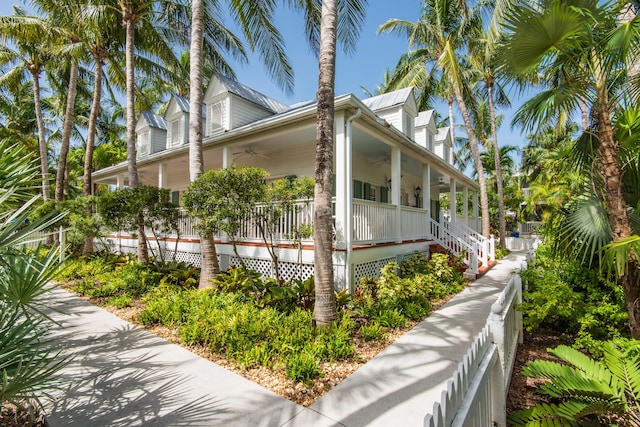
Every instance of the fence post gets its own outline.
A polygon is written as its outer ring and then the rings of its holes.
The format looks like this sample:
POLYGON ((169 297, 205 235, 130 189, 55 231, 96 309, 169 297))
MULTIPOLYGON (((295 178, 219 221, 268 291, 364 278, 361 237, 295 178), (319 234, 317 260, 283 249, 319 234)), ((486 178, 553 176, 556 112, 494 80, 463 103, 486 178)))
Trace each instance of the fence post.
POLYGON ((505 354, 505 326, 502 316, 503 308, 503 304, 497 302, 491 305, 491 311, 487 321, 491 335, 491 339, 497 348, 499 360, 492 372, 492 387, 491 385, 493 398, 492 417, 496 426, 506 427, 506 402, 505 377, 507 372, 505 354))
POLYGON ((495 260, 495 237, 492 235, 491 234, 489 241, 489 259, 491 260, 495 260))
MULTIPOLYGON (((518 336, 518 343, 523 345, 523 313, 519 308, 523 301, 522 291, 522 287, 521 268, 516 268, 514 276, 515 297, 516 307, 515 316, 516 324, 516 328, 518 336)), ((522 268, 526 269, 526 265, 524 262, 522 268)))
POLYGON ((59 229, 59 234, 58 238, 59 242, 59 263, 62 264, 64 260, 64 252, 66 244, 66 231, 65 233, 62 226, 60 226, 59 229))
POLYGON ((488 322, 491 334, 492 341, 497 347, 503 374, 505 373, 505 360, 504 323, 502 317, 503 305, 497 302, 491 305, 491 312, 488 318, 488 322))

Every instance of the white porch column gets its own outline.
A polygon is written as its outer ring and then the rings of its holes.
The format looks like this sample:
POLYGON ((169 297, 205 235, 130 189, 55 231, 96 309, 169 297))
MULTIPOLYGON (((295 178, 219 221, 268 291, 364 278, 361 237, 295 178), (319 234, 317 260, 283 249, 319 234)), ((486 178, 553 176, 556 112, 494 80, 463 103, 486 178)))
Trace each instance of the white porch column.
POLYGON ((222 168, 225 169, 229 167, 233 162, 232 155, 231 151, 228 146, 224 146, 222 149, 222 168))
POLYGON ((395 225, 395 230, 396 242, 402 242, 401 204, 401 158, 402 154, 398 147, 392 147, 391 152, 391 201, 393 205, 395 205, 396 210, 395 225))
POLYGON ((342 288, 350 286, 350 269, 347 255, 353 241, 353 222, 351 217, 352 205, 352 192, 351 149, 351 140, 346 136, 344 114, 335 117, 334 126, 335 140, 334 144, 335 184, 335 223, 336 241, 333 255, 335 270, 334 282, 342 288))
POLYGON ((422 209, 426 211, 429 216, 431 215, 430 211, 431 191, 431 166, 428 164, 423 165, 422 172, 422 188, 423 198, 422 209))
POLYGON ((480 229, 479 224, 480 223, 479 218, 479 211, 478 192, 476 191, 475 190, 472 194, 473 211, 473 215, 475 227, 473 228, 477 231, 481 230, 480 229))
POLYGON ((456 183, 455 178, 451 177, 450 180, 450 220, 451 224, 456 223, 456 183))
POLYGON ((422 171, 422 189, 423 197, 422 208, 425 212, 427 218, 424 219, 424 226, 427 234, 429 238, 432 238, 431 227, 429 220, 431 216, 431 208, 430 210, 431 202, 431 166, 428 164, 423 164, 422 171))
POLYGON ((165 163, 160 163, 158 167, 158 188, 167 188, 167 164, 165 163))
POLYGON ((124 174, 122 173, 120 174, 118 174, 116 178, 116 185, 117 189, 123 189, 124 187, 124 174))
POLYGON ((335 133, 335 187, 336 191, 335 214, 336 242, 336 249, 345 250, 352 241, 352 222, 349 216, 350 207, 352 196, 352 186, 351 167, 347 153, 351 148, 344 131, 344 115, 336 116, 334 125, 335 133))
POLYGON ((464 184, 463 189, 463 210, 462 214, 464 222, 464 225, 468 227, 469 226, 468 209, 468 186, 464 184))

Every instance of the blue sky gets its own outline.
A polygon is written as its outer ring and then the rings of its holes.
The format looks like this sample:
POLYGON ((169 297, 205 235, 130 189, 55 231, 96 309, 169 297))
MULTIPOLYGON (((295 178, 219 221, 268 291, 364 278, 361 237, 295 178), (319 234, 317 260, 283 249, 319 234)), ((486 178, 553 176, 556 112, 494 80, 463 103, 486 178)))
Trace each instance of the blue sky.
MULTIPOLYGON (((354 54, 347 56, 340 52, 336 62, 336 94, 352 93, 361 98, 366 97, 363 87, 373 92, 383 79, 385 70, 393 68, 399 57, 407 48, 407 41, 393 35, 376 35, 376 31, 380 24, 391 18, 397 18, 415 21, 419 14, 419 0, 397 0, 390 2, 379 0, 370 0, 365 23, 354 54)), ((286 8, 281 8, 276 15, 275 24, 284 37, 287 51, 295 73, 295 86, 293 94, 287 95, 267 76, 265 68, 257 56, 251 54, 249 64, 236 64, 234 67, 239 81, 279 101, 290 104, 303 100, 314 99, 317 88, 318 65, 316 57, 310 52, 304 31, 302 15, 292 12, 286 8)), ((498 112, 506 115, 498 136, 500 145, 512 145, 523 146, 525 142, 518 129, 510 130, 511 116, 520 104, 518 97, 512 94, 512 109, 498 112)), ((0 15, 12 14, 12 4, 24 5, 24 0, 0 0, 0 15)), ((443 116, 448 115, 446 103, 436 107, 443 116)), ((456 129, 456 133, 461 134, 462 130, 456 129)), ((457 124, 462 122, 456 117, 457 124)), ((232 27, 231 22, 226 23, 232 27)))

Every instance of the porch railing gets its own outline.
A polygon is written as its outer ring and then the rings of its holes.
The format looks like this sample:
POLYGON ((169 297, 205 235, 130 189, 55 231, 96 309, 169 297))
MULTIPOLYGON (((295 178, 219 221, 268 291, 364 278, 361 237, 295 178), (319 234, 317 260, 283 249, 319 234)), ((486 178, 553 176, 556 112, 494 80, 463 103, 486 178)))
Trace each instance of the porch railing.
POLYGON ((423 209, 403 206, 401 209, 401 219, 400 217, 401 227, 402 239, 406 240, 430 238, 431 234, 429 223, 425 220, 428 218, 428 212, 423 209))
POLYGON ((535 234, 540 233, 542 227, 542 223, 539 221, 529 221, 521 224, 520 225, 520 232, 523 234, 535 234))
MULTIPOLYGON (((355 199, 353 203, 353 244, 372 244, 392 242, 400 240, 434 239, 444 247, 456 254, 465 254, 465 262, 472 267, 480 260, 484 266, 492 256, 490 241, 483 237, 478 233, 462 224, 453 224, 447 221, 436 222, 430 218, 428 212, 419 208, 403 206, 399 209, 394 205, 355 199)), ((306 199, 294 202, 291 207, 281 213, 280 217, 276 220, 272 235, 274 243, 292 242, 296 231, 303 225, 312 225, 314 217, 314 204, 306 199)), ((242 226, 237 240, 248 242, 262 242, 258 220, 269 207, 264 204, 256 204, 252 213, 242 226)), ((198 238, 197 221, 190 218, 185 211, 181 211, 179 225, 180 238, 198 238)), ((301 239, 302 243, 311 243, 312 238, 301 239)), ((224 240, 229 238, 225 235, 218 235, 217 238, 224 240)))
POLYGON ((379 243, 393 241, 396 239, 396 205, 390 205, 364 200, 353 200, 353 243, 379 243))

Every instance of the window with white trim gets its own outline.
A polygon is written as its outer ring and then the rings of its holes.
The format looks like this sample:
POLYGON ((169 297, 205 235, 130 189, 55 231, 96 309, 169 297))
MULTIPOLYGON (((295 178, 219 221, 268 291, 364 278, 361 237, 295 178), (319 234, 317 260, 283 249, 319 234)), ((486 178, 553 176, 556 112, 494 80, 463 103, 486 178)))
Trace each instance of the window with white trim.
POLYGON ((170 122, 168 131, 169 137, 169 147, 172 147, 180 145, 184 142, 184 119, 185 118, 181 117, 177 119, 170 122))
POLYGON ((219 130, 223 128, 224 112, 224 106, 222 100, 221 102, 217 102, 209 106, 207 110, 207 118, 208 136, 219 130))
POLYGON ((137 139, 137 151, 138 157, 148 155, 150 154, 149 133, 150 132, 146 132, 138 134, 137 139))

